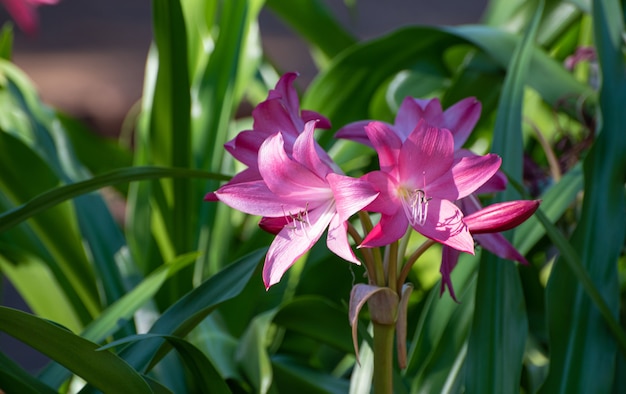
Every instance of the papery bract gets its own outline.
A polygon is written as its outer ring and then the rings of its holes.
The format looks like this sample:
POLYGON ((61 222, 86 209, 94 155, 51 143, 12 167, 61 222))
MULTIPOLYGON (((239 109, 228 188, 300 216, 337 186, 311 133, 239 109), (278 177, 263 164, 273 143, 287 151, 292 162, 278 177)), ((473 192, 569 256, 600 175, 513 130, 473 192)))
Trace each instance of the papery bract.
POLYGON ((335 172, 334 168, 324 159, 320 158, 317 144, 314 139, 315 120, 306 123, 303 133, 299 135, 293 143, 291 155, 287 151, 282 133, 277 133, 268 138, 260 147, 259 152, 258 168, 261 179, 247 182, 226 184, 214 193, 217 198, 228 205, 245 213, 267 217, 275 225, 274 230, 279 230, 279 220, 283 220, 283 226, 277 234, 268 251, 263 271, 263 279, 267 288, 278 282, 288 268, 317 242, 324 231, 328 228, 327 247, 337 255, 351 262, 359 264, 350 246, 347 236, 347 219, 374 200, 378 193, 364 180, 351 178, 335 172))
POLYGON ((499 168, 501 160, 497 155, 473 156, 454 158, 454 142, 450 131, 429 126, 422 119, 403 142, 386 124, 379 122, 371 122, 365 129, 368 137, 379 154, 380 170, 365 175, 381 194, 366 210, 382 213, 380 221, 366 237, 360 246, 371 247, 383 246, 394 242, 403 236, 409 224, 417 231, 425 236, 443 244, 462 251, 473 253, 474 247, 473 240, 463 220, 463 213, 453 202, 470 194, 492 177, 499 168))

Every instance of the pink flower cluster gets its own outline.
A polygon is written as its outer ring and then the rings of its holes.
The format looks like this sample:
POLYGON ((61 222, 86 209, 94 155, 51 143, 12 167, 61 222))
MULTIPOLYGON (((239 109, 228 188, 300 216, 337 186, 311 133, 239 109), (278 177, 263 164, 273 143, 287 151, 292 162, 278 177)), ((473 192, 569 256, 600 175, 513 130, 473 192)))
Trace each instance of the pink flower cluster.
POLYGON ((480 104, 473 98, 466 99, 443 111, 439 100, 404 99, 393 125, 375 121, 361 121, 346 126, 338 131, 337 137, 364 143, 377 151, 380 169, 358 178, 346 176, 314 138, 315 128, 330 128, 330 122, 318 113, 300 110, 298 97, 292 83, 298 74, 288 73, 281 78, 266 100, 258 105, 253 112, 253 129, 242 132, 226 145, 227 152, 249 167, 216 191, 207 195, 206 200, 219 201, 248 214, 262 216, 260 226, 276 235, 267 254, 263 271, 263 280, 267 288, 278 282, 289 267, 313 246, 327 229, 326 243, 330 250, 347 261, 359 264, 348 238, 349 219, 360 211, 380 213, 380 219, 358 247, 366 248, 386 246, 401 239, 410 228, 443 245, 442 276, 442 292, 447 286, 454 298, 450 276, 460 252, 474 253, 475 240, 498 256, 524 262, 523 258, 499 232, 517 226, 535 212, 539 201, 513 201, 482 208, 473 193, 498 191, 505 187, 506 179, 498 170, 502 159, 495 154, 480 156, 462 148, 480 116, 480 104))

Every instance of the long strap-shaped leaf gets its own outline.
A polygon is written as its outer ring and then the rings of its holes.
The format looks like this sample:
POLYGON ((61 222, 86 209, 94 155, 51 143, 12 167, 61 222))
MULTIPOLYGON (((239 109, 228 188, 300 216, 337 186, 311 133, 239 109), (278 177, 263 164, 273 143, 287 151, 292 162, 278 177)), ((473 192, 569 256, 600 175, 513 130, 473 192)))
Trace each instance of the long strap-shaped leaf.
MULTIPOLYGON (((479 269, 474 318, 470 334, 466 364, 466 389, 468 393, 509 393, 519 390, 523 358, 528 330, 527 316, 520 279, 515 265, 489 253, 483 253, 479 269)), ((543 0, 540 0, 537 10, 524 37, 517 47, 511 60, 500 99, 494 133, 493 151, 502 155, 503 160, 502 169, 518 180, 522 177, 523 144, 522 137, 522 106, 528 70, 532 57, 533 44, 543 9, 543 0)), ((500 197, 509 200, 516 198, 515 192, 510 188, 500 197)))
POLYGON ((144 379, 123 360, 113 353, 96 351, 99 346, 50 322, 30 314, 6 307, 0 307, 0 330, 18 339, 60 363, 96 387, 105 392, 118 393, 128 392, 137 393, 152 393, 144 379))
MULTIPOLYGON (((624 181, 626 174, 626 139, 623 134, 626 129, 626 113, 623 106, 626 101, 626 71, 623 56, 623 11, 618 0, 599 0, 593 2, 594 37, 597 48, 601 74, 599 130, 598 137, 584 162, 585 190, 581 219, 572 237, 572 244, 589 276, 606 303, 613 316, 617 317, 620 305, 617 260, 621 253, 626 232, 626 203, 624 195, 624 181)), ((550 341, 550 372, 542 389, 542 393, 570 393, 611 392, 616 358, 616 339, 608 333, 607 327, 598 309, 584 293, 583 287, 568 264, 564 262, 565 256, 554 265, 547 291, 547 306, 550 341)))
POLYGON ((14 209, 0 215, 0 232, 3 232, 29 218, 35 214, 69 199, 97 190, 103 187, 126 182, 152 179, 169 178, 200 178, 218 180, 226 180, 230 177, 199 170, 144 166, 142 167, 133 167, 114 170, 105 174, 97 176, 91 179, 59 187, 49 191, 14 209))

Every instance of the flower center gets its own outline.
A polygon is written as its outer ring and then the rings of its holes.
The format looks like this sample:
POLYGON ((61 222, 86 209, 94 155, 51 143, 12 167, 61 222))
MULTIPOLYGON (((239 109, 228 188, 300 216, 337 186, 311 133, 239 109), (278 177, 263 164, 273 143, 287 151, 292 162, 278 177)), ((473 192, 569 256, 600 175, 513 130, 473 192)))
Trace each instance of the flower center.
POLYGON ((425 224, 428 212, 428 202, 433 198, 427 198, 423 189, 415 189, 411 190, 403 189, 400 193, 403 209, 411 225, 414 226, 418 225, 422 226, 425 224))
POLYGON ((287 222, 285 226, 287 228, 294 231, 297 236, 301 231, 308 239, 308 228, 312 227, 309 220, 308 207, 308 202, 303 210, 298 212, 294 214, 290 212, 284 215, 287 222))

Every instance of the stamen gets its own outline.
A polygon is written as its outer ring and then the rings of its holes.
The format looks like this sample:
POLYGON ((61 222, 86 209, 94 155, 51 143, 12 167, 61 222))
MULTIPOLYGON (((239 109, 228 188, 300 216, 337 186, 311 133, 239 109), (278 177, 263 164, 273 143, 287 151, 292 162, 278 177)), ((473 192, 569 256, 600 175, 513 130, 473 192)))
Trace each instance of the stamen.
POLYGON ((426 198, 425 192, 421 189, 415 189, 411 191, 404 191, 401 195, 402 205, 406 215, 411 225, 414 226, 418 225, 423 226, 426 222, 428 211, 428 202, 433 198, 426 198))
POLYGON ((309 219, 308 210, 308 203, 306 203, 304 210, 294 214, 290 212, 288 215, 283 212, 285 216, 287 223, 285 227, 294 231, 297 236, 299 231, 302 231, 308 239, 308 228, 312 226, 309 219))

